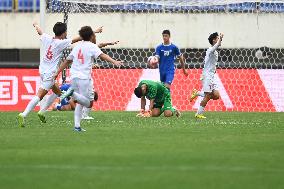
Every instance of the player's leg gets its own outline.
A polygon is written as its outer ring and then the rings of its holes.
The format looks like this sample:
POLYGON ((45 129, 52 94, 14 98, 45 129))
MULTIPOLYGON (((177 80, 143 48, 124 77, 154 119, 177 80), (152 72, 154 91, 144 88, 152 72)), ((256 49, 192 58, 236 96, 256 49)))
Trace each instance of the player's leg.
POLYGON ((220 94, 218 90, 213 90, 211 95, 211 99, 216 100, 220 99, 220 94))
POLYGON ((177 108, 173 107, 170 93, 169 91, 165 96, 165 99, 164 104, 162 110, 164 114, 165 117, 173 117, 171 116, 176 115, 178 117, 182 116, 181 115, 181 113, 177 108))
POLYGON ((191 94, 190 101, 191 102, 196 98, 199 96, 204 97, 205 95, 203 91, 199 91, 195 89, 193 89, 191 94))
POLYGON ((25 118, 35 107, 43 98, 48 92, 50 88, 54 85, 54 80, 48 80, 42 79, 41 81, 41 85, 38 91, 36 96, 34 96, 30 102, 28 104, 24 111, 17 116, 18 124, 20 127, 24 127, 25 125, 25 118))
POLYGON ((170 91, 171 90, 171 86, 174 79, 174 71, 170 71, 165 74, 165 79, 164 84, 169 90, 170 91))
MULTIPOLYGON (((87 120, 91 120, 95 119, 93 117, 89 116, 89 114, 92 109, 93 108, 83 107, 82 119, 87 120)), ((91 79, 89 87, 89 97, 90 101, 94 101, 95 100, 95 96, 94 87, 93 79, 91 79)))
POLYGON ((51 87, 53 88, 51 88, 53 92, 48 98, 46 102, 42 107, 38 113, 38 116, 42 123, 46 123, 46 119, 45 115, 44 115, 47 110, 52 104, 56 99, 58 97, 61 95, 61 91, 58 84, 56 83, 51 87))
MULTIPOLYGON (((80 124, 81 122, 82 116, 83 104, 82 104, 78 101, 82 100, 83 97, 87 99, 89 102, 87 106, 87 107, 91 107, 89 106, 92 105, 88 98, 89 94, 89 90, 90 80, 86 79, 74 79, 76 80, 72 80, 72 86, 74 86, 73 82, 74 82, 78 89, 78 93, 77 94, 81 96, 79 99, 79 100, 75 98, 76 101, 78 102, 75 108, 74 115, 74 131, 84 131, 86 130, 82 129, 80 124)), ((73 95, 77 93, 75 92, 74 92, 73 95)))
POLYGON ((220 99, 220 94, 218 90, 217 81, 216 83, 216 79, 214 76, 212 88, 212 92, 211 99, 216 100, 220 99))
MULTIPOLYGON (((71 82, 71 87, 64 93, 60 96, 60 98, 61 100, 70 96, 78 103, 86 107, 90 107, 91 104, 89 99, 87 98, 89 97, 84 96, 78 92, 79 88, 78 87, 86 84, 86 82, 86 81, 76 78, 73 78, 71 82), (82 82, 84 83, 79 83, 82 82)), ((84 90, 88 89, 88 86, 85 86, 84 90)), ((89 81, 87 81, 88 85, 89 83, 89 81)))
POLYGON ((202 101, 201 102, 197 112, 195 116, 197 118, 203 119, 206 118, 203 114, 204 112, 204 110, 209 100, 211 99, 212 95, 213 94, 209 93, 205 92, 205 95, 202 101))
POLYGON ((86 131, 86 130, 81 128, 80 121, 81 123, 82 112, 83 106, 80 104, 76 104, 75 110, 74 113, 74 131, 80 131, 78 132, 82 131, 86 131))
POLYGON ((152 117, 159 117, 162 113, 160 108, 153 108, 152 113, 152 117))
POLYGON ((207 79, 207 78, 202 81, 203 88, 202 91, 204 91, 204 97, 201 102, 196 114, 195 113, 195 117, 200 119, 204 119, 207 118, 203 115, 204 111, 205 108, 208 102, 211 98, 212 97, 213 83, 211 79, 207 79))

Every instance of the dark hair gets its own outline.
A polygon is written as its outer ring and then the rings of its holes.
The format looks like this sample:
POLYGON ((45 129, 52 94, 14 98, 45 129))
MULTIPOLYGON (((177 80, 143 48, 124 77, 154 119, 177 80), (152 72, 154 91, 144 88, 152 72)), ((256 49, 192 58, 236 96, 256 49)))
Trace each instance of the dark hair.
POLYGON ((218 33, 217 32, 210 34, 210 35, 208 39, 209 43, 212 45, 213 45, 213 41, 217 36, 218 38, 218 33))
POLYGON ((167 34, 170 36, 170 31, 168 30, 163 30, 162 35, 167 34))
POLYGON ((91 37, 94 33, 91 27, 89 26, 84 26, 79 30, 79 34, 81 38, 85 41, 90 41, 91 39, 91 37))
POLYGON ((136 87, 134 91, 134 94, 139 98, 143 97, 142 96, 142 87, 140 86, 141 87, 136 87))
POLYGON ((67 27, 66 23, 58 22, 54 25, 53 29, 53 33, 54 31, 55 36, 59 36, 66 32, 67 31, 67 27))

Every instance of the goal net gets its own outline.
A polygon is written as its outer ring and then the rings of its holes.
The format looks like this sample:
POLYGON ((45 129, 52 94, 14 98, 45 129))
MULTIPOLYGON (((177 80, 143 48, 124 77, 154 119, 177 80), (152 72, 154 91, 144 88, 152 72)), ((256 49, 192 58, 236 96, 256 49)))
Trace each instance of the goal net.
MULTIPOLYGON (((186 60, 186 67, 189 73, 188 77, 184 76, 177 61, 175 75, 171 90, 173 105, 182 110, 187 111, 196 110, 201 100, 200 98, 190 103, 188 99, 193 88, 202 89, 200 77, 204 63, 205 51, 209 47, 208 38, 209 34, 215 32, 221 32, 225 34, 219 53, 217 75, 218 87, 222 98, 217 101, 210 101, 206 109, 214 111, 284 111, 284 39, 283 35, 284 27, 284 1, 254 0, 151 0, 145 1, 123 0, 47 0, 45 20, 47 31, 51 31, 52 25, 58 21, 64 21, 68 23, 68 37, 77 36, 79 28, 85 25, 90 25, 93 29, 103 26, 103 32, 97 35, 97 43, 119 41, 116 45, 106 47, 101 50, 116 59, 125 61, 125 65, 119 69, 99 59, 94 62, 96 66, 93 71, 94 85, 99 94, 99 100, 93 107, 97 110, 140 110, 140 101, 133 95, 133 91, 141 79, 159 80, 159 69, 149 69, 147 62, 148 57, 153 55, 157 46, 162 43, 162 31, 168 28, 171 32, 171 41, 179 47, 186 60)), ((66 82, 70 81, 67 69, 66 74, 66 82)), ((64 57, 68 54, 66 50, 64 57)))

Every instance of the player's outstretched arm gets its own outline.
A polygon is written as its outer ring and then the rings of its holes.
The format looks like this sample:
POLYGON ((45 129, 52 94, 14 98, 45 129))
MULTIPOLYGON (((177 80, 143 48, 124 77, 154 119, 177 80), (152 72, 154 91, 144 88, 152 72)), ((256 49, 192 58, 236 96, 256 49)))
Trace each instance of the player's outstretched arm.
POLYGON ((38 34, 41 35, 43 34, 43 31, 42 30, 38 24, 39 23, 34 22, 33 25, 35 28, 38 34))
POLYGON ((100 54, 99 56, 101 59, 111 63, 117 66, 119 66, 123 65, 123 61, 119 61, 115 60, 106 54, 104 53, 100 54))
POLYGON ((179 56, 179 61, 183 70, 184 75, 187 76, 188 76, 188 73, 185 67, 185 59, 182 54, 179 56))
POLYGON ((95 30, 94 29, 94 33, 102 33, 103 31, 103 26, 100 27, 95 30))
POLYGON ((58 76, 60 72, 61 72, 70 65, 73 61, 71 60, 65 60, 60 66, 58 70, 54 75, 54 79, 56 79, 58 76))
POLYGON ((113 42, 100 43, 99 42, 98 47, 101 48, 111 45, 115 45, 119 43, 119 41, 115 41, 113 42))
POLYGON ((75 44, 74 43, 84 40, 79 36, 75 37, 72 39, 72 40, 71 44, 75 44))

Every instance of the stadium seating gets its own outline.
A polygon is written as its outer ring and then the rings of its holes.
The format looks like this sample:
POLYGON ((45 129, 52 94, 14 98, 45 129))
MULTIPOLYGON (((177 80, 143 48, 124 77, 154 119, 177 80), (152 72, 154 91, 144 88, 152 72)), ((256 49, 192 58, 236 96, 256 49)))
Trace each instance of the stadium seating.
MULTIPOLYGON (((215 0, 217 5, 212 5, 214 0, 210 0, 211 6, 179 6, 181 7, 173 6, 163 6, 159 4, 147 3, 136 3, 116 5, 100 5, 100 7, 106 10, 117 11, 129 11, 127 12, 136 11, 140 12, 147 11, 169 11, 173 12, 184 11, 195 12, 214 11, 218 12, 222 11, 237 12, 250 12, 254 11, 265 12, 284 12, 284 3, 270 3, 260 2, 262 3, 251 2, 233 3, 225 5, 218 5, 219 0, 215 0)), ((23 12, 35 12, 33 11, 39 12, 40 6, 40 0, 35 0, 36 4, 34 7, 34 0, 0 0, 0 12, 10 12, 14 11, 23 12), (13 6, 14 3, 15 9, 13 6)), ((62 2, 59 0, 53 0, 51 4, 47 5, 52 12, 59 12, 62 8, 62 2)), ((92 10, 96 10, 97 5, 89 5, 95 8, 92 10)))
POLYGON ((33 11, 39 12, 40 6, 40 0, 36 0, 36 2, 35 0, 36 4, 34 7, 34 0, 18 0, 16 1, 17 5, 16 3, 17 11, 20 12, 35 12, 33 11))
POLYGON ((9 12, 13 11, 13 0, 1 0, 0 3, 0 12, 9 12))

